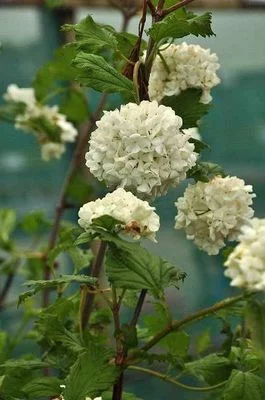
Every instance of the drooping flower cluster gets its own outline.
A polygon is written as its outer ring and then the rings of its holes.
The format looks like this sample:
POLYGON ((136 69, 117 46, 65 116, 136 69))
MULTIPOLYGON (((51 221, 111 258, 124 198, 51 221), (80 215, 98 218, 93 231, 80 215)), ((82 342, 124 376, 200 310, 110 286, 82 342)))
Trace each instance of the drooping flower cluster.
POLYGON ((126 192, 123 188, 118 188, 113 192, 107 194, 104 198, 89 202, 82 206, 79 211, 79 218, 78 222, 80 226, 86 230, 89 229, 92 223, 93 219, 106 215, 108 215, 119 221, 124 225, 122 228, 122 232, 130 235, 137 239, 141 237, 145 237, 155 241, 155 235, 159 228, 160 224, 158 215, 154 212, 155 208, 150 206, 147 201, 143 201, 134 196, 131 192, 126 192))
POLYGON ((6 102, 20 104, 21 108, 16 115, 15 123, 15 127, 34 134, 37 138, 41 146, 41 150, 42 158, 47 161, 53 158, 59 158, 66 151, 65 143, 74 141, 77 135, 77 131, 71 123, 67 121, 65 116, 59 112, 57 106, 49 106, 43 105, 37 102, 33 88, 18 88, 17 85, 11 85, 7 87, 7 92, 4 96, 6 102))
POLYGON ((194 151, 194 145, 188 142, 190 135, 180 131, 182 120, 170 107, 159 106, 157 102, 142 101, 139 105, 132 103, 110 112, 105 112, 104 116, 97 123, 97 128, 91 135, 89 150, 86 155, 86 164, 90 169, 91 173, 98 179, 105 182, 108 187, 113 188, 121 186, 135 193, 144 198, 166 194, 169 187, 178 185, 178 183, 186 178, 186 172, 196 164, 197 155, 194 151))
POLYGON ((234 286, 256 291, 265 290, 265 219, 254 218, 242 227, 242 232, 239 238, 240 243, 235 248, 229 256, 225 263, 226 269, 224 275, 231 279, 231 286, 234 286))
POLYGON ((213 99, 210 93, 211 89, 220 83, 220 79, 216 73, 220 66, 217 55, 210 52, 210 49, 205 49, 198 45, 189 45, 184 42, 178 45, 174 44, 160 47, 160 52, 161 56, 157 55, 153 64, 149 84, 149 93, 151 100, 156 100, 160 102, 164 96, 179 95, 181 91, 191 88, 195 88, 202 89, 202 93, 201 102, 207 104, 213 99))
POLYGON ((219 250, 225 246, 225 240, 237 240, 240 230, 245 220, 253 217, 252 200, 255 196, 252 192, 252 186, 245 184, 244 180, 234 177, 223 177, 216 176, 209 183, 199 182, 193 185, 189 185, 185 191, 184 196, 178 199, 176 204, 178 211, 175 228, 178 229, 184 228, 186 232, 187 238, 191 240, 201 249, 205 251, 210 255, 218 254, 219 250))

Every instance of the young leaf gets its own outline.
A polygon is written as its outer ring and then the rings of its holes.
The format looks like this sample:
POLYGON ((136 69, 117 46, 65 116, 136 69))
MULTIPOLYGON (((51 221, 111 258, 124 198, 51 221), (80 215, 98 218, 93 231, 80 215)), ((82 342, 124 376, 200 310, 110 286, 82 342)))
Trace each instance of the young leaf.
POLYGON ((66 251, 72 260, 74 267, 74 273, 77 274, 84 268, 89 266, 93 258, 93 254, 92 254, 91 250, 84 250, 77 247, 72 247, 66 251))
POLYGON ((174 12, 165 17, 162 21, 155 24, 149 29, 147 33, 157 42, 161 41, 162 39, 169 38, 177 39, 192 34, 196 36, 201 36, 205 37, 215 35, 211 28, 211 13, 206 13, 199 16, 192 13, 188 13, 185 17, 177 12, 174 12))
POLYGON ((185 275, 168 262, 157 256, 150 253, 137 243, 128 242, 114 236, 109 235, 108 238, 110 240, 106 258, 106 262, 107 268, 106 272, 110 282, 118 288, 131 289, 149 289, 153 293, 155 297, 159 298, 166 287, 173 286, 177 287, 180 281, 184 279, 185 275))
POLYGON ((228 382, 223 394, 223 400, 264 400, 265 386, 265 380, 257 376, 250 372, 245 372, 237 370, 234 370, 228 382))
POLYGON ((230 376, 232 369, 232 365, 228 359, 224 357, 220 356, 216 354, 211 354, 195 361, 189 362, 185 364, 185 372, 192 375, 197 377, 203 380, 209 384, 212 385, 225 381, 230 376))
POLYGON ((190 338, 188 334, 183 331, 179 331, 181 332, 173 332, 169 334, 166 338, 162 339, 159 343, 160 346, 166 349, 167 349, 168 353, 170 354, 174 357, 179 357, 183 358, 186 357, 189 347, 190 342, 190 338))
POLYGON ((162 99, 162 104, 171 107, 175 112, 175 113, 183 119, 182 129, 190 128, 198 126, 198 121, 206 114, 207 114, 211 105, 207 104, 200 103, 200 99, 202 94, 202 90, 200 89, 190 88, 184 91, 183 91, 177 96, 167 96, 162 99))
POLYGON ((129 95, 134 95, 134 88, 133 83, 114 68, 102 57, 97 55, 80 52, 74 60, 74 64, 76 68, 82 71, 77 77, 79 81, 89 87, 101 92, 112 93, 121 93, 129 95))
POLYGON ((109 362, 113 354, 102 346, 90 345, 86 351, 80 355, 74 365, 70 368, 70 373, 66 379, 66 388, 63 394, 64 400, 84 400, 85 397, 89 397, 93 398, 99 395, 104 391, 108 390, 112 386, 116 379, 119 371, 117 367, 109 362))
POLYGON ((45 377, 41 378, 36 378, 31 381, 24 386, 23 385, 22 391, 26 394, 28 398, 34 400, 39 398, 48 397, 59 397, 60 394, 62 390, 59 385, 63 383, 60 379, 53 377, 45 377))
POLYGON ((202 353, 206 351, 211 345, 211 337, 209 331, 210 330, 205 330, 198 336, 197 336, 195 345, 196 345, 197 354, 198 353, 202 353))

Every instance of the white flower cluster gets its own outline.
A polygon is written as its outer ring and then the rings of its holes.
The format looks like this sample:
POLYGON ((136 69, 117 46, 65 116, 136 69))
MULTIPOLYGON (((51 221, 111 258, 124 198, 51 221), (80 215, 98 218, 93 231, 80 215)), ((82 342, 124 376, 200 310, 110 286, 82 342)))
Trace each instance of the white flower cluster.
POLYGON ((220 83, 220 79, 216 73, 220 66, 217 55, 210 52, 210 49, 205 49, 198 45, 189 45, 185 42, 179 45, 173 44, 160 47, 161 56, 157 55, 153 64, 149 84, 149 94, 151 100, 161 101, 163 97, 168 96, 177 95, 181 92, 189 88, 197 88, 202 89, 203 93, 200 101, 205 104, 209 103, 212 99, 210 92, 212 88, 220 83))
POLYGON ((224 275, 231 279, 231 286, 234 286, 256 291, 265 290, 265 219, 253 218, 250 222, 242 227, 242 233, 239 237, 240 242, 229 256, 225 263, 226 269, 224 275))
POLYGON ((183 129, 183 132, 186 134, 190 135, 190 137, 197 140, 201 140, 201 136, 198 128, 196 127, 192 127, 194 128, 189 128, 183 129))
POLYGON ((102 199, 98 199, 94 201, 87 203, 80 208, 79 213, 79 218, 78 222, 80 226, 86 230, 89 228, 92 223, 93 219, 98 218, 104 215, 108 215, 120 221, 124 224, 123 233, 127 233, 137 239, 141 237, 145 237, 155 241, 155 235, 159 228, 160 224, 158 215, 154 212, 155 208, 150 206, 148 202, 140 200, 131 193, 121 188, 117 188, 114 192, 108 194, 102 199))
POLYGON ((89 150, 86 155, 86 164, 90 169, 91 173, 98 179, 105 182, 108 187, 113 188, 120 186, 137 193, 140 197, 144 198, 166 194, 169 187, 178 185, 178 183, 186 178, 186 172, 196 164, 197 155, 194 151, 194 145, 188 142, 190 135, 181 132, 182 120, 170 107, 159 106, 157 102, 142 101, 139 105, 132 103, 122 106, 120 110, 105 112, 104 116, 97 123, 97 128, 91 135, 89 150))
POLYGON ((176 204, 178 211, 175 228, 178 229, 184 228, 188 239, 193 240, 196 245, 210 255, 218 254, 219 250, 225 246, 225 240, 237 240, 240 230, 245 220, 253 217, 252 202, 252 198, 256 196, 252 192, 252 186, 245 184, 244 180, 234 177, 221 177, 217 176, 207 183, 199 182, 193 185, 189 185, 185 191, 184 196, 178 199, 176 204))
POLYGON ((42 158, 47 161, 53 158, 59 158, 66 151, 65 143, 75 141, 77 135, 77 131, 73 125, 67 121, 65 116, 60 113, 57 106, 46 106, 37 102, 33 88, 20 88, 16 85, 13 84, 8 86, 4 99, 9 102, 16 103, 20 103, 24 105, 23 111, 19 112, 16 118, 16 122, 15 127, 34 134, 37 138, 41 146, 41 150, 42 158))

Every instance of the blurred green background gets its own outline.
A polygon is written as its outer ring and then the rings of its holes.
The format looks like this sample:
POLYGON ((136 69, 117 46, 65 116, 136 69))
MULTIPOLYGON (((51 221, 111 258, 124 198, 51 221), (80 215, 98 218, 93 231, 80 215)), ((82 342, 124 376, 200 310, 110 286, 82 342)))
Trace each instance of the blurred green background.
MULTIPOLYGON (((241 10, 213 11, 213 29, 217 36, 206 39, 191 38, 187 42, 198 43, 205 47, 209 47, 218 54, 221 65, 220 75, 223 83, 214 90, 214 102, 209 114, 203 121, 200 131, 202 138, 212 147, 204 153, 204 159, 222 164, 227 172, 244 178, 248 184, 252 184, 257 195, 255 202, 256 216, 265 216, 265 176, 264 172, 265 156, 265 46, 264 34, 265 18, 263 10, 255 11, 241 10)), ((61 161, 46 163, 41 161, 38 147, 31 136, 16 130, 7 124, 1 123, 0 172, 0 191, 1 207, 13 207, 20 213, 36 209, 44 209, 48 216, 52 216, 58 193, 58 188, 62 183, 67 165, 71 157, 70 150, 61 161)), ((31 86, 32 79, 37 69, 47 60, 51 59, 54 49, 60 44, 59 24, 58 19, 52 11, 35 7, 6 7, 0 7, 0 41, 2 45, 0 56, 1 73, 0 78, 0 95, 4 93, 8 84, 15 83, 23 87, 31 86)), ((167 258, 187 272, 188 276, 182 290, 176 295, 175 291, 169 291, 170 302, 177 315, 205 306, 231 293, 228 282, 223 276, 221 257, 210 257, 197 250, 185 237, 184 233, 174 231, 175 199, 184 192, 184 184, 176 190, 171 190, 167 197, 160 198, 155 202, 161 217, 162 227, 159 236, 159 244, 152 246, 154 251, 167 258)), ((188 393, 184 394, 173 387, 138 374, 130 374, 126 383, 128 391, 131 389, 145 400, 160 400, 164 398, 187 400, 198 399, 198 395, 188 393)), ((117 26, 121 26, 121 16, 115 11, 106 9, 78 8, 75 13, 76 22, 90 13, 96 21, 117 26)), ((7 310, 1 323, 3 327, 16 325, 16 310, 7 310)), ((18 283, 10 295, 9 300, 16 297, 21 290, 18 283)), ((138 19, 133 19, 129 28, 131 32, 136 32, 138 19)), ((207 322, 210 330, 215 334, 217 329, 207 322)))

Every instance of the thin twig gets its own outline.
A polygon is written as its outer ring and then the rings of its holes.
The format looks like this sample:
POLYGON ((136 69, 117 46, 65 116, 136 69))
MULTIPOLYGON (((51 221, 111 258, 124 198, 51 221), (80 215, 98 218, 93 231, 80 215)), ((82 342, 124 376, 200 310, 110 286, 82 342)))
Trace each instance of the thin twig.
MULTIPOLYGON (((61 193, 59 197, 58 205, 56 208, 55 220, 54 221, 49 239, 48 245, 48 249, 46 253, 43 258, 44 260, 44 280, 50 280, 51 269, 48 263, 47 258, 49 251, 53 249, 56 243, 57 237, 59 232, 61 219, 65 210, 67 207, 66 201, 67 193, 68 188, 74 177, 76 172, 80 165, 80 160, 86 146, 88 140, 88 136, 94 128, 97 120, 99 119, 101 115, 106 101, 107 95, 103 94, 101 98, 95 113, 91 116, 90 120, 81 127, 78 140, 73 156, 61 193)), ((45 289, 43 292, 43 299, 42 303, 43 307, 47 307, 49 303, 49 289, 45 289)))
POLYGON ((4 303, 7 295, 11 286, 15 276, 14 272, 10 272, 7 276, 5 283, 0 295, 0 310, 4 307, 4 303))
MULTIPOLYGON (((88 323, 91 313, 93 309, 95 294, 96 293, 93 293, 87 292, 85 296, 83 308, 81 312, 81 328, 83 332, 88 323)), ((104 259, 107 246, 106 242, 101 241, 98 250, 96 258, 91 271, 90 276, 97 278, 99 277, 102 267, 104 259)))
MULTIPOLYGON (((121 329, 119 311, 120 313, 120 303, 118 302, 116 289, 114 286, 112 289, 112 303, 113 305, 112 310, 114 322, 115 335, 116 345, 116 353, 115 362, 118 367, 123 365, 124 360, 126 356, 126 352, 123 348, 123 345, 121 339, 121 329)), ((112 400, 121 400, 122 398, 124 375, 122 371, 118 379, 115 383, 113 387, 112 400)))
POLYGON ((178 9, 183 7, 194 1, 195 0, 184 0, 166 9, 162 10, 162 9, 157 11, 157 15, 158 15, 163 18, 167 15, 177 10, 178 9))
POLYGON ((164 374, 162 374, 156 371, 138 366, 129 366, 129 369, 145 373, 152 376, 156 377, 164 381, 171 383, 180 388, 183 389, 190 391, 201 392, 205 392, 212 391, 224 386, 227 382, 227 380, 224 381, 212 386, 201 387, 197 387, 184 384, 180 382, 175 379, 164 374))
POLYGON ((222 309, 230 306, 254 294, 252 293, 243 294, 223 300, 207 308, 203 309, 191 314, 183 319, 179 321, 175 321, 155 335, 152 339, 143 346, 141 350, 147 351, 156 345, 159 341, 172 332, 177 330, 190 323, 201 319, 213 314, 222 309))
POLYGON ((140 294, 137 304, 135 308, 133 316, 130 323, 130 326, 136 326, 137 323, 144 303, 147 292, 147 289, 143 289, 140 294))

